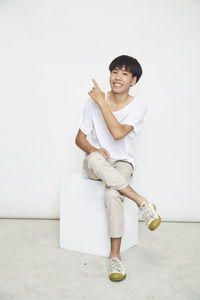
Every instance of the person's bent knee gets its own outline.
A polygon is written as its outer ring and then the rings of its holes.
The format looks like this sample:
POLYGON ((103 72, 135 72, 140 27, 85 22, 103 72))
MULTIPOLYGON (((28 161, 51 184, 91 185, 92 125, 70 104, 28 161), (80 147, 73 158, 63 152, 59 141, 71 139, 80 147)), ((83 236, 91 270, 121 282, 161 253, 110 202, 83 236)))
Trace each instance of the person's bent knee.
POLYGON ((85 160, 89 168, 93 168, 96 164, 98 162, 99 164, 99 161, 104 160, 104 157, 98 152, 97 151, 90 153, 85 159, 85 160))
POLYGON ((93 152, 92 152, 86 156, 85 160, 90 161, 96 160, 96 159, 100 157, 100 158, 103 157, 99 152, 95 151, 93 152))

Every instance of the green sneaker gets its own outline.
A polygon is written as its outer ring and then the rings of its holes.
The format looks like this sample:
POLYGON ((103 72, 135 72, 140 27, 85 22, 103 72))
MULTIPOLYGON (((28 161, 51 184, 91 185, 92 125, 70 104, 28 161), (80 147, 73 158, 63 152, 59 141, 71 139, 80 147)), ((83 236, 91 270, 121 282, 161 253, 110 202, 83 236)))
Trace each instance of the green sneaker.
POLYGON ((109 258, 108 271, 110 280, 113 281, 120 281, 126 278, 126 274, 125 269, 121 261, 118 257, 112 257, 114 258, 109 258))
POLYGON ((146 224, 151 231, 155 230, 160 224, 161 222, 161 217, 157 214, 156 210, 156 206, 152 203, 144 201, 145 202, 142 202, 140 206, 140 210, 146 224))

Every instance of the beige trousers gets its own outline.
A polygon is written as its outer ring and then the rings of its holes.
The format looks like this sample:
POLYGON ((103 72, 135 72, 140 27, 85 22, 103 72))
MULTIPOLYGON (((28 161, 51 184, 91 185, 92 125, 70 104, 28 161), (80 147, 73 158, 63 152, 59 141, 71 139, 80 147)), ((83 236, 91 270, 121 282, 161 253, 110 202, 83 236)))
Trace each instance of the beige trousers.
POLYGON ((89 178, 95 180, 100 180, 105 183, 104 202, 104 206, 106 207, 108 228, 108 236, 113 238, 122 237, 124 233, 124 200, 125 196, 118 191, 118 190, 128 186, 130 179, 133 174, 133 165, 126 160, 116 160, 112 159, 106 160, 99 152, 95 151, 86 156, 83 162, 84 168, 89 178))

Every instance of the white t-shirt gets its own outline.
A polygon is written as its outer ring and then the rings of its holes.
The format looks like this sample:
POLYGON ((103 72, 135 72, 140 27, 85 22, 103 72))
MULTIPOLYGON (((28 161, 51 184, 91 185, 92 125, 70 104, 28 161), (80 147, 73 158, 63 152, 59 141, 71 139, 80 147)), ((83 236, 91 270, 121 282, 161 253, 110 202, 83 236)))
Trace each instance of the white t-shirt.
MULTIPOLYGON (((83 107, 78 117, 77 124, 83 133, 89 137, 89 141, 91 145, 97 148, 105 148, 109 152, 111 159, 125 159, 133 164, 134 170, 137 167, 136 160, 133 153, 133 146, 132 141, 138 131, 141 129, 143 121, 147 108, 146 104, 140 100, 134 97, 132 101, 124 107, 116 112, 112 112, 115 117, 119 122, 121 124, 126 124, 131 125, 135 128, 131 132, 123 138, 115 141, 109 130, 103 117, 103 115, 98 104, 97 104, 91 97, 83 107)), ((106 94, 106 101, 107 99, 107 92, 106 94)))

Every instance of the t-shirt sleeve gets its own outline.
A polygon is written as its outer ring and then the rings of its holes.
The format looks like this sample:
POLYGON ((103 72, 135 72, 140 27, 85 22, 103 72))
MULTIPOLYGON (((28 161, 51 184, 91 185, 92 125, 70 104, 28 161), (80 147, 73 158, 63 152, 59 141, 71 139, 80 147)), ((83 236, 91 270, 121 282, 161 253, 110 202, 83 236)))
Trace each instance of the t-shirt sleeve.
POLYGON ((144 118, 145 115, 147 111, 147 107, 145 103, 138 103, 140 104, 135 107, 133 107, 133 109, 128 113, 126 117, 123 121, 123 124, 127 124, 133 126, 133 129, 129 134, 130 137, 136 136, 134 135, 139 132, 139 131, 142 127, 143 122, 144 118))
POLYGON ((78 117, 77 118, 77 123, 76 121, 77 126, 85 135, 89 135, 92 131, 93 129, 93 125, 91 111, 90 106, 90 102, 88 99, 88 101, 83 107, 79 113, 78 117))

